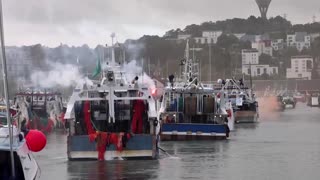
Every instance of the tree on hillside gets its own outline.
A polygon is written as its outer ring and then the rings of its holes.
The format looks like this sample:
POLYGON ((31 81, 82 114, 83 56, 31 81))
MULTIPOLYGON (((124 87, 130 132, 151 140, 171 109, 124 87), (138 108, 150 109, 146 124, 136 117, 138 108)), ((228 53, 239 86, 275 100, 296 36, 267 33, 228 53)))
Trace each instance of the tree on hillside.
POLYGON ((259 63, 262 64, 266 65, 271 63, 272 59, 273 58, 269 55, 265 54, 262 53, 259 57, 259 63))
POLYGON ((234 44, 238 44, 239 42, 238 38, 233 35, 229 35, 223 34, 218 38, 217 45, 217 46, 225 49, 230 49, 234 44))
POLYGON ((187 34, 191 34, 193 38, 194 37, 198 37, 202 36, 202 32, 200 26, 195 24, 191 24, 193 25, 189 25, 185 27, 184 32, 187 34))

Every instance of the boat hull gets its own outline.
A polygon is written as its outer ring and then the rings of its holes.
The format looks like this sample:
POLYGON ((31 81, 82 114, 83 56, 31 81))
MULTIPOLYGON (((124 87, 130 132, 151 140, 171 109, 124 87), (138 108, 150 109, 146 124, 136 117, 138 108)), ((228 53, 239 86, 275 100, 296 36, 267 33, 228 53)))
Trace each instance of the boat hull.
POLYGON ((235 122, 238 123, 254 123, 258 121, 258 113, 255 111, 236 111, 235 114, 235 122))
POLYGON ((221 124, 183 124, 173 123, 169 123, 167 124, 162 124, 161 131, 161 141, 176 141, 197 140, 218 140, 225 139, 227 138, 229 134, 229 130, 227 125, 221 124))
MULTIPOLYGON (((128 141, 125 148, 121 151, 117 151, 115 146, 111 144, 107 148, 104 154, 104 159, 115 159, 119 158, 124 159, 155 159, 158 155, 156 143, 157 143, 156 136, 148 135, 133 135, 128 141)), ((80 136, 68 136, 68 156, 69 160, 89 160, 87 159, 98 160, 98 152, 96 148, 96 142, 90 142, 88 135, 82 135, 80 136)))

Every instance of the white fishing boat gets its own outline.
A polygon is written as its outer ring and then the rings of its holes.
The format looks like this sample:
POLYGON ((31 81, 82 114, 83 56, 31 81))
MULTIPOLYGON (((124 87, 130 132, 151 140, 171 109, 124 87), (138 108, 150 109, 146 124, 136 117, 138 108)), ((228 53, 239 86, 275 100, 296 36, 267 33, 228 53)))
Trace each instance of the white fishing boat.
POLYGON ((215 90, 218 91, 222 91, 226 93, 228 99, 232 104, 233 109, 234 113, 235 122, 238 123, 253 123, 258 121, 259 115, 258 103, 256 100, 251 88, 248 88, 244 83, 242 78, 239 82, 233 79, 228 79, 225 81, 220 79, 218 82, 215 86, 215 90))
POLYGON ((4 97, 6 107, 5 111, 1 112, 0 117, 1 121, 0 130, 0 179, 7 180, 29 180, 38 179, 40 174, 38 166, 31 152, 30 148, 35 150, 33 145, 36 145, 38 149, 36 150, 41 150, 44 146, 43 135, 42 138, 41 144, 37 144, 37 135, 32 132, 28 135, 29 141, 27 146, 27 140, 24 136, 24 134, 20 132, 20 129, 16 128, 13 124, 10 113, 8 89, 6 58, 5 48, 3 27, 2 4, 2 0, 0 0, 0 14, 1 48, 1 54, 3 77, 3 83, 5 98, 4 97))
MULTIPOLYGON (((9 128, 6 124, 6 126, 0 126, 0 179, 5 179, 29 180, 40 179, 40 170, 38 165, 31 151, 28 146, 25 137, 24 139, 24 134, 19 132, 20 131, 16 127, 12 127, 12 133, 11 137, 10 137, 9 128), (13 158, 13 164, 11 160, 10 150, 11 152, 10 146, 12 146, 13 158), (12 175, 12 166, 14 168, 14 179, 12 175), (12 139, 12 144, 10 144, 10 138, 12 139)), ((0 115, 0 119, 6 119, 6 117, 0 115)))
POLYGON ((97 65, 97 69, 102 71, 100 81, 96 82, 82 84, 75 89, 72 95, 69 99, 65 116, 69 129, 67 152, 69 160, 82 159, 96 159, 100 160, 111 159, 130 159, 134 158, 153 159, 158 158, 159 120, 156 107, 156 102, 150 87, 143 83, 143 73, 131 74, 124 70, 122 66, 115 59, 114 48, 112 45, 112 54, 111 61, 106 62, 101 66, 99 61, 97 65))

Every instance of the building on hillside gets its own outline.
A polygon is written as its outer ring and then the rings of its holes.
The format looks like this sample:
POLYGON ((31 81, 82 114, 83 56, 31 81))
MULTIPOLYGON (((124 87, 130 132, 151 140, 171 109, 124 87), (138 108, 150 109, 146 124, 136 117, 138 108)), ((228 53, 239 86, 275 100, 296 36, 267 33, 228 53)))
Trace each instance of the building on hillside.
POLYGON ((285 41, 282 39, 275 39, 271 41, 271 45, 273 49, 273 50, 277 51, 283 49, 285 46, 285 41))
POLYGON ((191 38, 191 34, 178 34, 177 39, 180 40, 186 40, 191 38))
MULTIPOLYGON (((20 78, 24 79, 25 78, 29 78, 30 73, 35 70, 40 70, 38 69, 34 69, 34 67, 32 65, 32 61, 29 57, 30 55, 24 52, 19 50, 19 48, 15 47, 7 47, 6 49, 7 67, 8 75, 9 77, 20 78)), ((0 64, 0 68, 2 69, 2 64, 0 64)))
POLYGON ((270 40, 270 36, 268 34, 258 35, 247 35, 247 34, 243 36, 240 38, 240 41, 247 42, 245 41, 250 41, 251 43, 260 41, 269 40, 270 40))
POLYGON ((259 53, 259 57, 262 54, 266 54, 270 56, 273 56, 273 49, 271 45, 271 40, 259 40, 261 41, 254 42, 252 43, 252 47, 253 49, 257 49, 259 53))
POLYGON ((279 74, 278 73, 278 67, 274 67, 269 65, 260 65, 258 64, 252 65, 248 64, 250 65, 242 65, 242 73, 246 75, 250 75, 250 73, 253 77, 260 76, 266 74, 270 76, 279 74))
POLYGON ((221 31, 203 31, 202 33, 202 37, 196 37, 194 38, 196 43, 201 44, 216 44, 218 40, 218 38, 224 33, 221 31))
POLYGON ((242 65, 251 64, 259 64, 259 54, 258 50, 254 49, 243 49, 242 52, 242 65))
POLYGON ((244 33, 234 33, 233 35, 239 39, 240 40, 243 36, 247 35, 244 33))
POLYGON ((287 37, 287 46, 290 47, 296 47, 298 51, 302 51, 305 47, 306 49, 310 48, 311 44, 311 37, 305 32, 297 32, 294 34, 288 34, 287 37))
POLYGON ((312 43, 316 38, 320 37, 320 33, 312 33, 310 34, 311 40, 312 43))
POLYGON ((295 56, 291 57, 291 67, 286 69, 286 77, 289 79, 306 79, 310 80, 311 79, 313 64, 313 60, 312 56, 295 56))
POLYGON ((264 74, 271 75, 279 74, 278 73, 278 67, 272 67, 269 65, 263 65, 259 64, 259 51, 256 49, 245 49, 243 50, 242 51, 242 73, 248 75, 256 76, 260 76, 264 74))

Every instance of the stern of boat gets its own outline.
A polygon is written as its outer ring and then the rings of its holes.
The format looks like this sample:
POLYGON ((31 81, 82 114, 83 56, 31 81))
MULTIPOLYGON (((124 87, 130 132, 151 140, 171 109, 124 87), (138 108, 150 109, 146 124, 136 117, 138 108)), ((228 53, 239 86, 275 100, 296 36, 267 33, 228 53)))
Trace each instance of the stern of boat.
MULTIPOLYGON (((134 134, 128 141, 122 151, 117 151, 115 146, 112 144, 110 144, 104 154, 104 159, 108 160, 117 159, 153 159, 157 158, 158 154, 157 149, 157 141, 156 136, 145 134, 134 134)), ((98 152, 96 146, 96 142, 90 142, 88 135, 80 135, 78 136, 68 136, 68 156, 69 160, 89 160, 87 159, 98 160, 98 152)))
POLYGON ((166 124, 162 124, 161 131, 161 141, 177 141, 182 140, 180 141, 187 140, 204 140, 221 139, 225 139, 228 137, 229 133, 229 129, 227 125, 223 124, 189 124, 169 123, 164 123, 166 124))

